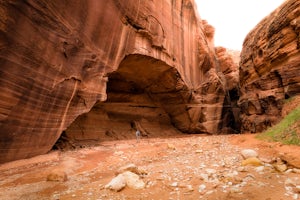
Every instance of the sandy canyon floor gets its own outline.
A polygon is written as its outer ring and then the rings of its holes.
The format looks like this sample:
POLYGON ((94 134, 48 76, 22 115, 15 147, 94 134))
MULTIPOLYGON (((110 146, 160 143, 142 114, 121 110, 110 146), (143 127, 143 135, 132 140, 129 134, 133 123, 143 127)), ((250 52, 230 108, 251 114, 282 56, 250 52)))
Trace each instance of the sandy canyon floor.
POLYGON ((99 146, 63 152, 55 151, 48 154, 29 159, 17 161, 0 165, 0 199, 6 200, 23 199, 51 199, 55 200, 80 199, 88 200, 113 199, 136 200, 140 199, 167 200, 203 199, 212 200, 257 200, 273 200, 300 199, 300 172, 292 166, 287 165, 288 169, 284 172, 278 172, 270 163, 281 155, 288 154, 300 158, 300 147, 281 145, 277 143, 267 143, 255 139, 254 135, 246 134, 244 135, 224 135, 212 136, 200 135, 176 136, 168 138, 160 138, 142 139, 139 143, 135 140, 125 140, 102 142, 99 146), (110 190, 104 187, 116 176, 115 173, 119 168, 131 163, 147 172, 142 179, 145 184, 145 189, 133 189, 126 187, 118 192, 110 190), (242 166, 243 158, 240 151, 249 148, 255 150, 263 164, 262 166, 242 166), (67 174, 67 180, 62 182, 58 181, 47 181, 47 176, 54 170, 59 170, 67 174))

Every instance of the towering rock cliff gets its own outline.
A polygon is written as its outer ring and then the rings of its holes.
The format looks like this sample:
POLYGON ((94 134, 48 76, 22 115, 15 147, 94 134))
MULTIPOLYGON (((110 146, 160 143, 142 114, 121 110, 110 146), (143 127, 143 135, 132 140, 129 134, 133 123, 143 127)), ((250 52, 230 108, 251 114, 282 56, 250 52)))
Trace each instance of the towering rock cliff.
POLYGON ((244 42, 241 54, 240 69, 240 78, 241 96, 239 100, 242 114, 242 130, 245 132, 258 132, 264 130, 275 123, 280 119, 283 100, 300 93, 300 0, 288 0, 281 6, 264 19, 249 33, 244 42))
POLYGON ((223 105, 227 90, 223 74, 216 59, 213 42, 214 28, 198 17, 193 0, 155 0, 151 1, 131 0, 113 0, 109 1, 89 0, 51 0, 26 0, 22 1, 0 1, 0 90, 0 163, 45 153, 49 151, 61 135, 79 140, 97 140, 101 134, 126 134, 126 130, 131 128, 132 122, 147 125, 150 131, 159 131, 153 123, 159 124, 159 127, 175 127, 182 132, 195 133, 216 133, 225 127, 222 118, 224 114, 223 105))

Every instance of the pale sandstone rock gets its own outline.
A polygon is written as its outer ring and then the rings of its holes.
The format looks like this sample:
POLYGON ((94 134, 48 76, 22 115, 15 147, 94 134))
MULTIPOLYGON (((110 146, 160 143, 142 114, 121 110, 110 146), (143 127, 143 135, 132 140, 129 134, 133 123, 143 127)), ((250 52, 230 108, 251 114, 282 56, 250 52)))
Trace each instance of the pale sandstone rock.
POLYGON ((198 188, 198 192, 201 194, 205 194, 206 186, 205 184, 201 184, 198 188))
POLYGON ((258 154, 255 150, 251 149, 243 149, 241 152, 241 154, 245 160, 246 159, 252 157, 257 157, 258 155, 258 154))
POLYGON ((126 184, 126 179, 124 175, 123 174, 119 174, 119 175, 115 177, 106 185, 105 186, 106 189, 111 189, 109 190, 118 191, 116 192, 120 191, 125 188, 126 184))
POLYGON ((117 192, 122 190, 123 189, 127 186, 133 189, 141 189, 145 188, 146 185, 140 177, 140 176, 134 173, 129 171, 126 171, 122 173, 113 178, 105 187, 107 189, 109 189, 117 192))
POLYGON ((141 189, 145 188, 145 184, 144 181, 136 174, 128 171, 121 174, 125 177, 126 183, 127 186, 133 189, 141 189))

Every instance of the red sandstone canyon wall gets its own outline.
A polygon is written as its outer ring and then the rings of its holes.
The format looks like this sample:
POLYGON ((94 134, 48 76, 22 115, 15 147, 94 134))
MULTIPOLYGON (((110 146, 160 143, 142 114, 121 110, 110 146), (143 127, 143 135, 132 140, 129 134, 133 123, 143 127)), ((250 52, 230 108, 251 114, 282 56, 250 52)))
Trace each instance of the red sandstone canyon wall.
POLYGON ((62 0, 29 0, 25 1, 0 1, 0 8, 0 97, 0 163, 47 153, 59 138, 63 131, 67 131, 75 139, 78 135, 73 127, 86 127, 82 133, 82 138, 97 138, 97 130, 83 132, 89 128, 88 124, 96 124, 106 133, 107 120, 116 122, 134 120, 156 121, 157 123, 175 127, 182 132, 197 133, 218 133, 223 127, 222 115, 224 100, 227 93, 223 80, 224 76, 217 62, 213 42, 214 28, 199 18, 193 0, 155 0, 151 1, 129 0, 113 0, 109 1, 89 0, 76 0, 72 1, 62 0), (90 112, 99 117, 93 121, 81 119, 90 112), (140 109, 127 109, 135 106, 140 109))
POLYGON ((241 110, 242 128, 242 132, 259 132, 274 124, 280 119, 282 106, 284 100, 300 93, 300 1, 296 0, 288 0, 281 6, 264 19, 249 33, 244 42, 241 54, 240 69, 240 98, 239 102, 241 110))

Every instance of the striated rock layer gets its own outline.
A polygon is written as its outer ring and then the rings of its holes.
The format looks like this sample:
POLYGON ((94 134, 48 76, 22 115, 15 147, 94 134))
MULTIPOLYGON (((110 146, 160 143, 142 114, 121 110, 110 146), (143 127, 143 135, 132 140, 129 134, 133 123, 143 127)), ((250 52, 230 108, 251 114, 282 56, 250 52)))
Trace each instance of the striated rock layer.
POLYGON ((239 102, 241 107, 242 131, 257 132, 264 130, 275 123, 280 119, 282 106, 284 100, 300 93, 300 1, 296 0, 288 0, 281 6, 264 19, 249 33, 244 42, 241 54, 240 69, 240 80, 241 94, 239 102))
POLYGON ((49 151, 64 131, 70 137, 79 140, 97 140, 101 134, 124 134, 132 122, 139 124, 159 124, 163 127, 175 127, 182 132, 197 133, 217 133, 227 125, 222 118, 228 112, 223 109, 224 100, 228 92, 224 81, 225 77, 216 58, 213 42, 214 28, 198 17, 193 0, 156 0, 152 1, 130 0, 113 0, 109 1, 89 0, 76 0, 72 1, 62 0, 29 0, 25 1, 0 1, 0 91, 0 163, 45 153, 49 151))

